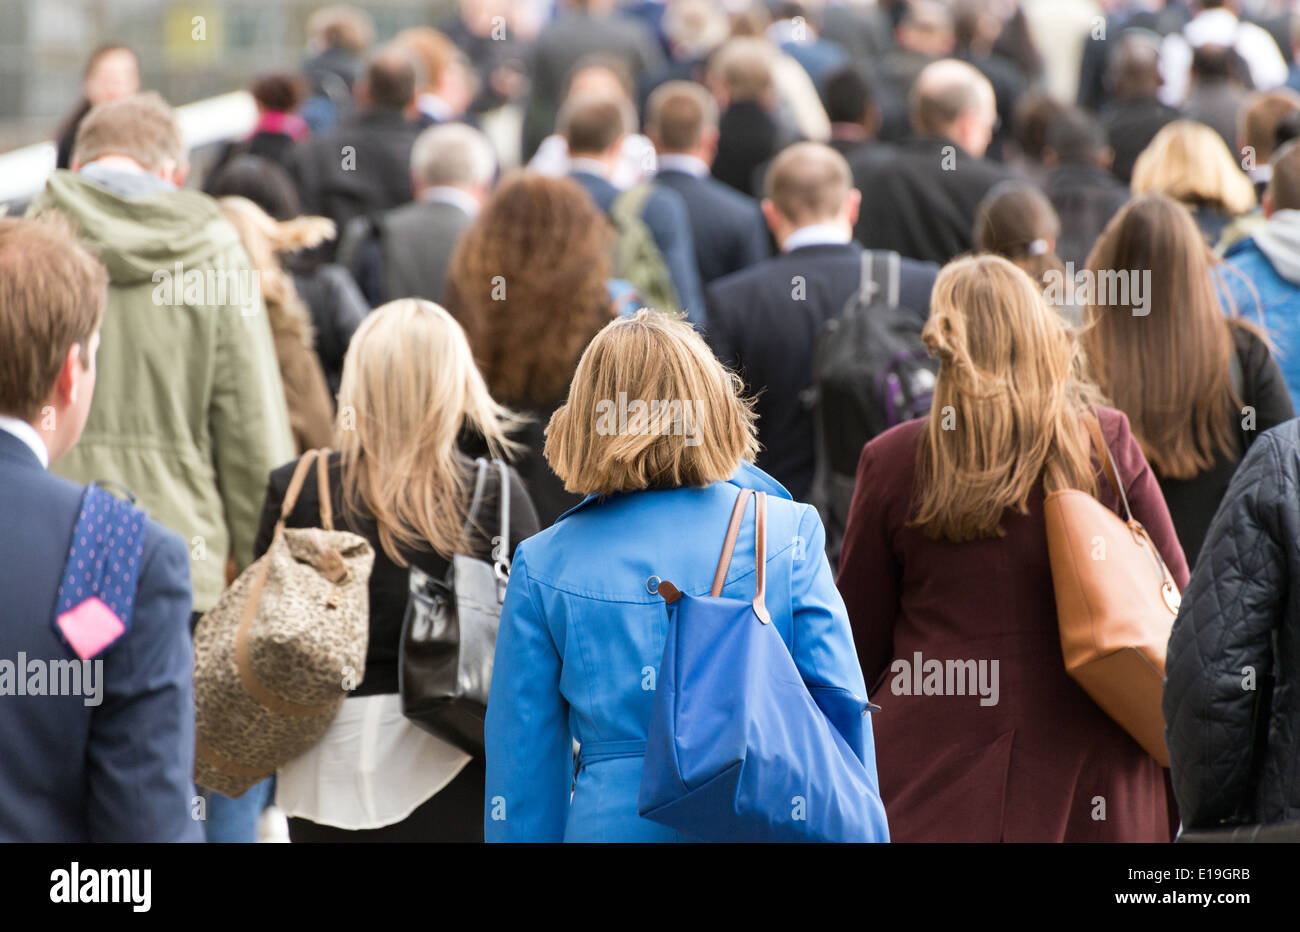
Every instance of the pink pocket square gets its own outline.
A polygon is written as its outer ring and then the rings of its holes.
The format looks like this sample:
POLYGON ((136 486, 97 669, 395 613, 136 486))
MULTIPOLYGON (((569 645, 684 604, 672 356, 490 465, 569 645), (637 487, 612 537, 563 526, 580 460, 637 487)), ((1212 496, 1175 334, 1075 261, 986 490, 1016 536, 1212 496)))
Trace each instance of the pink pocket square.
POLYGON ((125 630, 125 626, 115 613, 97 597, 92 597, 58 616, 57 625, 80 659, 89 660, 114 642, 125 630))

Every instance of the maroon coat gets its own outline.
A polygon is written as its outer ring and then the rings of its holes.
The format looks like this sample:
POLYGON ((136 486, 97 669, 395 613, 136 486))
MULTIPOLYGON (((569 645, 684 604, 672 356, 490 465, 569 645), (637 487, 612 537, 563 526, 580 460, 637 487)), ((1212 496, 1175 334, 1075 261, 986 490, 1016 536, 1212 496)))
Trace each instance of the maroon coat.
MULTIPOLYGON (((838 576, 871 700, 883 708, 872 716, 881 792, 894 841, 1169 841, 1170 826, 1163 770, 1064 672, 1040 492, 1031 495, 1028 515, 1007 513, 1002 522, 1006 537, 957 543, 932 539, 908 525, 918 445, 925 420, 902 424, 871 441, 862 452, 838 576), (984 706, 979 695, 916 695, 917 672, 890 668, 900 659, 925 672, 927 661, 998 661, 998 701, 984 706)), ((1099 417, 1135 517, 1145 525, 1181 589, 1188 580, 1187 566, 1158 485, 1122 413, 1101 408, 1099 417)), ((1118 497, 1100 477, 1101 501, 1117 511, 1118 497)), ((984 667, 992 683, 992 663, 984 667)))

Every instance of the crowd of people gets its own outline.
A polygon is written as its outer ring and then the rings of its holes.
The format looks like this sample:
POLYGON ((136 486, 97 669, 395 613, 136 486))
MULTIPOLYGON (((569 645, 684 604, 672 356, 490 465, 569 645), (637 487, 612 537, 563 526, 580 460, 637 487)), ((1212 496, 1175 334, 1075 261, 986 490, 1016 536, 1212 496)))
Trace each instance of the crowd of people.
POLYGON ((1111 0, 1083 33, 998 0, 564 1, 552 12, 505 0, 462 0, 452 18, 377 42, 365 11, 333 6, 312 15, 305 61, 251 82, 257 125, 192 171, 171 106, 146 86, 129 46, 104 45, 86 65, 83 99, 59 132, 59 167, 22 216, 0 219, 0 730, 0 840, 255 841, 278 812, 296 841, 676 841, 692 834, 644 817, 637 801, 670 614, 664 590, 750 601, 756 581, 805 686, 860 697, 868 731, 861 758, 896 841, 1169 841, 1179 832, 1300 820, 1300 602, 1300 420, 1300 14, 1239 0, 1111 0), (195 641, 290 529, 347 530, 372 550, 364 660, 321 738, 235 797, 195 783, 195 641), (1044 506, 1060 490, 1081 490, 1142 527, 1183 600, 1171 603, 1163 701, 1169 762, 1154 758, 1065 668, 1044 506), (505 580, 480 751, 421 727, 405 709, 404 639, 414 577, 458 578, 462 555, 494 563, 505 580), (862 376, 867 398, 887 392, 882 430, 832 416, 826 359, 864 307, 900 352, 862 376), (97 699, 33 684, 26 670, 75 658, 101 663, 97 699), (828 435, 855 453, 843 515, 828 505, 828 435), (1077 46, 1075 99, 1048 85, 1048 59, 1077 46), (979 691, 931 686, 930 664, 979 668, 979 691), (765 512, 743 510, 744 490, 765 493, 765 512), (734 557, 714 573, 724 532, 734 557), (320 482, 301 478, 321 450, 320 482))

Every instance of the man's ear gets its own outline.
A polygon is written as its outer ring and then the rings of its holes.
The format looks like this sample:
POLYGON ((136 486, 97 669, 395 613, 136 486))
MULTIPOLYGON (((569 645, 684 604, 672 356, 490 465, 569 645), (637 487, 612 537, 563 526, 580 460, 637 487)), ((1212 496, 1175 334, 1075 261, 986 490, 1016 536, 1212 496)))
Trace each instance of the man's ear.
POLYGON ((851 188, 846 195, 844 209, 845 218, 851 228, 855 227, 859 216, 862 197, 860 189, 851 188))
POLYGON ((1115 151, 1111 146, 1104 146, 1097 152, 1097 164, 1102 170, 1109 171, 1113 167, 1115 151))
POLYGON ((1261 204, 1263 213, 1266 218, 1271 217, 1274 211, 1271 194, 1266 190, 1262 198, 1261 204))
POLYGON ((179 163, 174 165, 171 172, 171 176, 169 180, 177 187, 183 187, 189 174, 190 166, 187 160, 181 160, 179 163))
POLYGON ((773 202, 767 198, 763 198, 760 203, 761 211, 768 226, 774 236, 778 235, 778 231, 782 223, 783 218, 773 202))
POLYGON ((82 352, 88 352, 88 348, 79 343, 73 343, 65 354, 63 365, 56 380, 53 394, 56 409, 68 408, 77 401, 80 386, 81 376, 85 371, 82 362, 82 352))

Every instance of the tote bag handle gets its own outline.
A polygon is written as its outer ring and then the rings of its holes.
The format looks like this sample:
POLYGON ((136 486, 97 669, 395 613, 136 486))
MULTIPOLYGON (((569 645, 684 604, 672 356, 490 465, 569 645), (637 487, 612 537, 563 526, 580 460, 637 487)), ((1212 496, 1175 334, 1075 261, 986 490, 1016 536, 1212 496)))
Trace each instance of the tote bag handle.
POLYGON ((742 489, 736 499, 709 596, 716 598, 721 595, 746 507, 751 494, 756 495, 755 536, 755 557, 756 591, 752 601, 754 612, 763 624, 768 624, 771 620, 765 602, 766 555, 765 549, 766 529, 766 492, 742 489))

